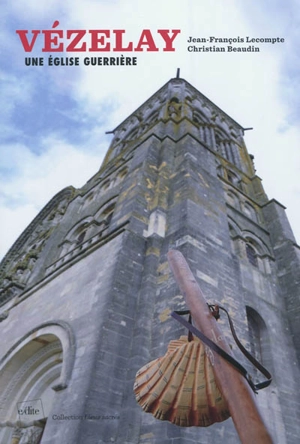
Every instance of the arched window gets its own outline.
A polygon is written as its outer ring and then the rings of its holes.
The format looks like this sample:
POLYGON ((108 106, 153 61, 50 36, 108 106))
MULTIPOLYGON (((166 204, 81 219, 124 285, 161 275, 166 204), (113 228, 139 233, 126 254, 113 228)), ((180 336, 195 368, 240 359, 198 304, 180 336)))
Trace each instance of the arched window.
POLYGON ((97 228, 92 216, 90 216, 82 220, 74 226, 72 228, 68 233, 60 246, 62 247, 60 253, 60 258, 67 254, 72 250, 79 246, 93 235, 97 228))
POLYGON ((239 185, 239 179, 237 175, 233 172, 231 171, 227 171, 227 177, 228 181, 234 185, 234 186, 238 187, 239 185))
POLYGON ((253 311, 251 312, 248 308, 247 313, 248 331, 249 337, 250 351, 253 356, 260 362, 262 361, 262 352, 261 337, 260 326, 256 316, 254 316, 253 311))
POLYGON ((87 205, 93 201, 96 195, 96 192, 94 191, 92 191, 86 195, 84 199, 85 200, 84 205, 87 205))
POLYGON ((114 213, 116 202, 116 197, 112 197, 114 198, 109 199, 106 203, 102 205, 95 215, 95 219, 99 225, 100 224, 102 227, 102 229, 106 230, 110 224, 111 221, 114 213))
POLYGON ((101 219, 102 217, 105 221, 106 225, 109 225, 111 221, 113 214, 115 206, 115 203, 113 203, 108 206, 108 208, 107 206, 101 214, 101 219))
POLYGON ((118 173, 117 177, 118 181, 122 180, 127 174, 128 173, 128 169, 127 168, 124 168, 118 173))
POLYGON ((255 209, 252 205, 247 202, 245 202, 243 206, 243 210, 246 215, 250 218, 256 222, 257 222, 257 215, 255 209))
POLYGON ((139 128, 136 128, 136 127, 132 129, 131 130, 126 136, 126 140, 130 141, 136 139, 138 135, 139 131, 139 128))
POLYGON ((179 99, 176 97, 174 97, 170 99, 169 104, 167 109, 169 117, 179 117, 181 112, 181 107, 179 99))
POLYGON ((104 181, 101 187, 102 190, 107 190, 110 186, 111 184, 109 179, 105 180, 107 181, 104 181))
MULTIPOLYGON (((260 391, 258 396, 257 401, 262 410, 268 415, 268 424, 275 442, 278 443, 286 443, 286 437, 283 425, 282 408, 285 408, 280 404, 276 388, 276 378, 274 378, 274 367, 276 356, 272 353, 270 337, 266 323, 260 314, 254 309, 252 307, 246 306, 246 313, 248 329, 248 333, 249 347, 247 347, 250 352, 273 376, 272 387, 270 392, 268 389, 260 391)), ((249 373, 252 377, 254 383, 262 382, 265 378, 256 368, 249 363, 246 366, 249 373)), ((280 358, 280 347, 277 347, 277 358, 279 369, 282 365, 280 358)))
POLYGON ((215 140, 217 152, 218 152, 222 154, 220 147, 221 145, 222 140, 221 139, 219 135, 217 134, 215 134, 215 140))
POLYGON ((192 119, 195 123, 204 125, 202 124, 208 123, 208 120, 204 113, 197 109, 194 109, 192 115, 192 119))
POLYGON ((258 263, 257 254, 253 246, 248 243, 246 245, 246 253, 248 260, 253 266, 258 267, 258 263))
POLYGON ((218 127, 215 131, 215 142, 216 150, 220 155, 228 160, 232 163, 235 163, 233 154, 231 138, 223 129, 219 128, 218 127))
POLYGON ((159 115, 159 111, 155 110, 157 111, 152 112, 147 119, 147 122, 149 126, 152 124, 156 123, 158 119, 159 115))
POLYGON ((259 237, 251 231, 246 230, 241 233, 243 240, 242 257, 244 260, 244 262, 247 261, 250 268, 252 268, 253 273, 256 274, 256 270, 264 274, 271 274, 270 259, 272 260, 272 256, 269 248, 267 244, 259 237))
MULTIPOLYGON (((252 308, 247 306, 246 309, 247 322, 248 326, 249 350, 256 360, 260 362, 263 365, 272 373, 272 363, 270 351, 270 342, 266 324, 263 319, 257 311, 252 308)), ((263 378, 260 372, 254 366, 251 373, 254 378, 255 382, 257 382, 263 378)))
POLYGON ((229 204, 234 207, 240 209, 239 200, 238 196, 234 193, 230 192, 232 191, 227 191, 226 195, 226 199, 228 203, 229 204))
POLYGON ((86 235, 86 230, 83 230, 78 236, 76 241, 76 245, 80 245, 83 242, 86 235))

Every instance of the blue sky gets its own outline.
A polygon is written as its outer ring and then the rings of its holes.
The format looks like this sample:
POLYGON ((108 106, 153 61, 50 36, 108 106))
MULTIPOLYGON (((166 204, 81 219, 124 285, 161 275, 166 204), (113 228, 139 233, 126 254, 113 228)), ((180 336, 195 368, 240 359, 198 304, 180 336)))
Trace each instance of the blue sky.
MULTIPOLYGON (((104 134, 115 127, 160 87, 176 74, 176 68, 181 67, 181 75, 244 127, 254 127, 254 131, 247 131, 245 139, 249 152, 255 155, 257 174, 262 178, 265 190, 270 199, 275 198, 287 207, 287 213, 296 237, 300 243, 300 187, 298 178, 300 173, 299 126, 299 8, 296 1, 265 0, 260 2, 231 0, 191 0, 184 2, 177 0, 153 1, 124 0, 120 1, 82 0, 16 0, 12 3, 7 0, 1 7, 1 48, 0 83, 1 99, 0 122, 0 258, 53 195, 69 184, 80 188, 99 168, 112 136, 104 134), (26 54, 15 31, 19 29, 50 29, 55 19, 60 21, 59 29, 126 29, 126 39, 137 42, 142 29, 181 29, 181 34, 176 39, 176 52, 138 53, 138 66, 107 67, 97 66, 54 67, 47 66, 29 67, 24 62, 26 54), (188 36, 229 38, 244 37, 282 37, 286 42, 278 44, 258 44, 260 53, 191 53, 186 50, 188 36)), ((38 40, 31 55, 47 58, 46 54, 41 52, 42 41, 38 40)), ((92 54, 75 54, 81 57, 92 54)))

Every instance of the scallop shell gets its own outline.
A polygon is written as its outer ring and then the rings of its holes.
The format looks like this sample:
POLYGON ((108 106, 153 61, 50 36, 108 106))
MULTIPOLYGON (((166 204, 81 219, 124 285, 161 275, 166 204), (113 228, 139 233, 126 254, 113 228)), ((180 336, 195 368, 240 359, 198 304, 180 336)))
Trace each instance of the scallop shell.
POLYGON ((168 421, 182 427, 197 426, 205 427, 217 422, 225 421, 230 415, 227 403, 223 397, 216 383, 212 365, 205 351, 205 347, 201 341, 196 338, 189 342, 187 336, 181 336, 179 340, 170 341, 166 355, 156 359, 144 366, 137 372, 134 387, 136 399, 145 412, 152 413, 155 418, 168 421))

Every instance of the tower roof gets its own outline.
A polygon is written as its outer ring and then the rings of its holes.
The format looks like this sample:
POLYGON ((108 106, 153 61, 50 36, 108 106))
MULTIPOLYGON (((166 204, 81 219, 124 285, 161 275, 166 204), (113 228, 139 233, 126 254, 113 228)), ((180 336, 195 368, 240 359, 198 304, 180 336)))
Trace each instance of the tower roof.
POLYGON ((130 115, 117 126, 111 133, 114 133, 127 123, 133 116, 137 116, 144 111, 143 110, 149 106, 151 107, 151 103, 155 100, 156 97, 161 95, 165 96, 166 95, 165 99, 171 98, 173 94, 178 94, 178 86, 182 86, 180 95, 182 100, 190 98, 191 99, 198 98, 198 100, 201 100, 203 105, 210 109, 213 115, 220 115, 225 119, 230 121, 232 125, 236 127, 244 133, 245 128, 237 122, 219 107, 187 81, 183 78, 175 77, 177 78, 172 78, 158 90, 148 99, 140 106, 130 115))
POLYGON ((150 132, 156 124, 160 124, 160 129, 157 128, 156 134, 162 135, 165 131, 167 122, 172 122, 176 125, 183 121, 187 123, 186 130, 190 131, 192 126, 201 124, 207 127, 205 131, 209 131, 213 128, 227 139, 241 140, 244 134, 244 128, 205 96, 184 79, 177 77, 171 79, 123 121, 112 131, 114 137, 100 170, 122 153, 122 154, 135 142, 149 136, 150 132))

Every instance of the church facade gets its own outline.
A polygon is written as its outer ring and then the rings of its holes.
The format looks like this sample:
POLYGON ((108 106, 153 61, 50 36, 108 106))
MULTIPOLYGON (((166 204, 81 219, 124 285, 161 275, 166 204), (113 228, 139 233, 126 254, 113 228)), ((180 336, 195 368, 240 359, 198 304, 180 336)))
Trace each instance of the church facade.
MULTIPOLYGON (((221 303, 230 312, 240 340, 273 375, 272 385, 256 395, 257 404, 276 444, 297 444, 300 435, 299 414, 300 299, 300 249, 296 243, 282 204, 267 197, 244 142, 244 130, 241 126, 185 80, 174 77, 114 130, 114 137, 100 170, 80 189, 69 187, 57 194, 42 210, 13 245, 0 265, 0 328, 2 339, 0 346, 0 443, 85 444, 107 443, 130 444, 213 444, 221 441, 231 444, 240 442, 231 419, 206 427, 179 427, 166 421, 159 421, 141 409, 135 399, 133 388, 136 372, 149 361, 165 354, 169 341, 186 332, 170 315, 171 311, 185 308, 183 299, 171 273, 167 259, 169 248, 180 250, 187 260, 208 301, 221 303)), ((219 322, 236 358, 247 365, 237 350, 225 319, 221 318, 219 322)), ((249 371, 257 381, 261 376, 249 365, 249 371)))

